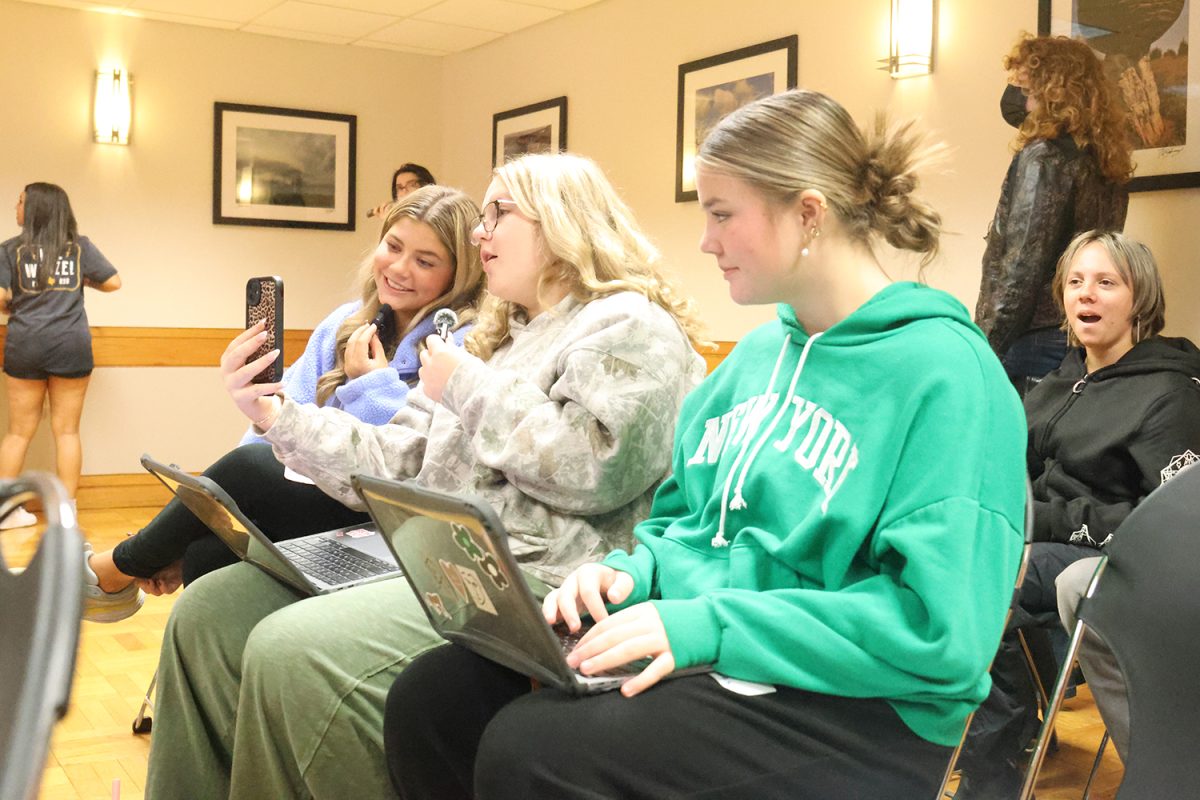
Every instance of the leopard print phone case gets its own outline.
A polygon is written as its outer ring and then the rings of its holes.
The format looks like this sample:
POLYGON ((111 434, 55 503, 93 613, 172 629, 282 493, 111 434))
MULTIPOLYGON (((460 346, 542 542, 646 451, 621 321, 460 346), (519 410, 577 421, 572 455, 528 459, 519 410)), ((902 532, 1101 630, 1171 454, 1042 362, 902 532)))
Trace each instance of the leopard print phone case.
POLYGON ((246 283, 246 325, 247 329, 265 318, 267 337, 263 344, 247 359, 247 363, 262 357, 272 350, 278 348, 280 352, 274 362, 251 380, 255 383, 273 383, 281 380, 283 372, 283 279, 277 276, 251 278, 246 283))

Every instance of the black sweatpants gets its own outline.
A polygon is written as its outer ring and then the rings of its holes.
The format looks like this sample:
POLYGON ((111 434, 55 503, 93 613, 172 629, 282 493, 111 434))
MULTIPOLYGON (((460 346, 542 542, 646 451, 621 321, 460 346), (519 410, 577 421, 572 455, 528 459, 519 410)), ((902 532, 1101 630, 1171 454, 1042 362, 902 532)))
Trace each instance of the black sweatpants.
MULTIPOLYGON (((368 521, 368 515, 350 509, 312 485, 289 480, 284 477, 284 466, 274 457, 270 444, 256 443, 237 447, 203 472, 231 496, 243 513, 274 542, 368 521)), ((186 585, 204 574, 237 562, 238 558, 209 528, 177 499, 173 499, 141 531, 118 544, 113 553, 114 562, 120 571, 133 577, 148 578, 172 563, 183 559, 183 580, 186 585)))
POLYGON ((577 699, 553 688, 531 691, 530 680, 454 644, 428 652, 403 671, 388 696, 383 737, 391 780, 404 800, 446 800, 475 797, 485 800, 604 798, 663 800, 670 798, 828 800, 933 798, 952 750, 917 737, 883 700, 842 698, 789 689, 752 697, 732 693, 706 674, 666 681, 631 699, 614 692, 577 699))

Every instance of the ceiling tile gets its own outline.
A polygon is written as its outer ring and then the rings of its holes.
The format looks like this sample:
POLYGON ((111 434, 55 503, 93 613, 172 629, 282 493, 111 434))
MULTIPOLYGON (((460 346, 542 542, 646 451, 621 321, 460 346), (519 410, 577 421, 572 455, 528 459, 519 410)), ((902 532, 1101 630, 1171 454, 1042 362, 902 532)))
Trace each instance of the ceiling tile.
POLYGON ((169 14, 244 23, 280 4, 280 0, 133 0, 129 4, 130 9, 158 12, 169 14))
POLYGON ((389 26, 366 37, 367 40, 409 45, 448 52, 456 52, 478 46, 501 36, 499 33, 439 23, 408 19, 389 26))
POLYGON ((216 19, 177 13, 162 12, 146 9, 128 9, 121 13, 147 19, 200 26, 227 29, 238 29, 241 23, 233 20, 216 19))
POLYGON ((396 17, 407 17, 429 8, 438 4, 442 0, 313 0, 314 4, 375 13, 396 17))
POLYGON ((348 9, 342 9, 294 0, 288 0, 252 20, 255 25, 288 30, 354 38, 362 37, 385 26, 394 21, 394 17, 348 9))
POLYGON ((341 36, 311 31, 300 31, 278 28, 251 23, 240 27, 239 31, 287 38, 334 44, 348 44, 354 39, 349 36, 341 36))
POLYGON ((443 56, 449 54, 449 51, 437 50, 407 45, 366 39, 361 39, 351 43, 355 46, 371 48, 429 56, 443 56))
POLYGON ((573 11, 599 2, 599 0, 514 0, 523 4, 556 9, 564 11, 573 11))
POLYGON ((451 24, 503 33, 510 33, 562 14, 556 10, 501 0, 447 0, 413 17, 418 20, 451 24))

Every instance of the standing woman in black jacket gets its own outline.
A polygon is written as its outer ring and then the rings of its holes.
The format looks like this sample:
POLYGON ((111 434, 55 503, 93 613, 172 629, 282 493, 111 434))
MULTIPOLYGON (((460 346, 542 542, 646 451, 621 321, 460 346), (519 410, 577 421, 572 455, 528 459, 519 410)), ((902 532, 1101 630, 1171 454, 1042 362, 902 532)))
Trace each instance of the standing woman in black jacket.
POLYGON ((1003 62, 1010 75, 1000 106, 1005 120, 1018 129, 1015 155, 1009 167, 989 232, 982 267, 982 281, 975 317, 1020 393, 1058 365, 1068 350, 1050 285, 1060 255, 1075 235, 1088 230, 1123 230, 1129 200, 1125 185, 1132 174, 1131 149, 1125 134, 1125 115, 1104 76, 1099 59, 1085 43, 1064 37, 1027 37, 1019 41, 1003 62))
MULTIPOLYGON (((90 331, 83 301, 84 285, 107 293, 119 289, 122 282, 115 268, 86 236, 80 236, 67 194, 57 184, 31 183, 21 192, 16 207, 16 222, 23 232, 0 245, 0 310, 9 313, 3 366, 8 404, 8 430, 0 444, 0 478, 14 478, 22 469, 29 442, 39 426, 47 393, 56 452, 56 470, 72 502, 78 487, 82 458, 79 430, 83 404, 93 365, 90 331)), ((0 529, 32 524, 37 518, 21 507, 0 521, 0 529)))
MULTIPOLYGON (((1028 424, 1027 466, 1032 483, 1035 540, 1011 628, 1030 623, 1030 616, 1058 611, 1055 579, 1075 562, 1100 555, 1124 519, 1150 493, 1184 467, 1200 460, 1200 350, 1188 339, 1159 336, 1165 324, 1165 304, 1160 276, 1149 248, 1119 233, 1090 231, 1075 238, 1063 254, 1053 281, 1053 296, 1066 318, 1065 326, 1072 348, 1061 365, 1028 393, 1024 402, 1028 424)), ((1015 796, 1020 785, 1022 748, 1036 729, 1036 703, 1014 632, 1008 632, 992 665, 993 689, 977 713, 961 761, 964 779, 958 800, 1015 796)), ((1127 722, 1120 728, 1107 692, 1094 693, 1106 722, 1111 722, 1120 753, 1124 751, 1127 722)))

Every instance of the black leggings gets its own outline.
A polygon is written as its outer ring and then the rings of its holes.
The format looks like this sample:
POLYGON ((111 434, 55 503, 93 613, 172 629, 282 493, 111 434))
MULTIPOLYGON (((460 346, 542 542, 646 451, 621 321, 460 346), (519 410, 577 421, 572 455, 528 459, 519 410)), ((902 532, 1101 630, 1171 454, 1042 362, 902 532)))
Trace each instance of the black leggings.
POLYGON ((952 750, 918 738, 884 700, 836 697, 786 688, 752 697, 732 693, 706 674, 666 681, 631 699, 614 692, 578 699, 552 688, 530 692, 530 680, 454 644, 427 652, 402 672, 389 693, 384 721, 384 742, 390 778, 404 800, 445 800, 474 797, 484 800, 524 800, 528 798, 654 800, 666 798, 828 800, 900 800, 933 798, 952 750))
MULTIPOLYGON (((368 521, 369 517, 364 513, 352 510, 324 493, 314 485, 295 482, 284 477, 284 467, 273 455, 270 445, 258 443, 241 446, 226 454, 202 473, 223 488, 237 504, 241 511, 274 542, 368 521)), ((160 570, 182 559, 184 584, 188 584, 202 575, 237 562, 239 558, 177 499, 173 499, 142 530, 118 544, 113 553, 114 562, 122 573, 139 578, 151 578, 160 570)))

